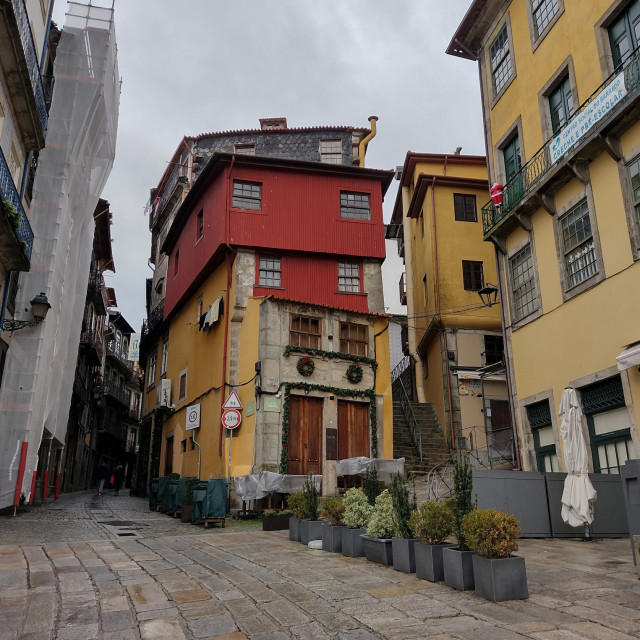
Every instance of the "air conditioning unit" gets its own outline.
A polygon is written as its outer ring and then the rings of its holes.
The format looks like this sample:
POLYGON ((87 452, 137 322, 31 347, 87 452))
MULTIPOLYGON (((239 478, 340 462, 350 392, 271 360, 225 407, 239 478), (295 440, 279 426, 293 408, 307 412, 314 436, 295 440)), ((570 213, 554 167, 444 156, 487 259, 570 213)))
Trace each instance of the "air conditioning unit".
POLYGON ((156 406, 161 407, 170 408, 172 404, 171 399, 171 380, 165 379, 160 379, 157 389, 157 401, 156 406))

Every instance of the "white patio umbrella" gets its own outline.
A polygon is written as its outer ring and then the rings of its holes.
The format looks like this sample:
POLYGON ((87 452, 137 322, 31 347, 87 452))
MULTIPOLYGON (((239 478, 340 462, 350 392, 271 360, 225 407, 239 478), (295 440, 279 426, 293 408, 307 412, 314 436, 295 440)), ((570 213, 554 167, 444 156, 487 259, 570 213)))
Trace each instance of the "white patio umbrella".
POLYGON ((588 527, 593 521, 593 504, 597 498, 597 494, 588 476, 588 456, 586 443, 582 431, 582 412, 575 389, 567 388, 563 392, 560 405, 559 416, 561 420, 561 426, 560 431, 563 443, 564 456, 567 472, 562 498, 562 509, 561 514, 564 522, 574 527, 585 526, 585 537, 589 538, 588 527))

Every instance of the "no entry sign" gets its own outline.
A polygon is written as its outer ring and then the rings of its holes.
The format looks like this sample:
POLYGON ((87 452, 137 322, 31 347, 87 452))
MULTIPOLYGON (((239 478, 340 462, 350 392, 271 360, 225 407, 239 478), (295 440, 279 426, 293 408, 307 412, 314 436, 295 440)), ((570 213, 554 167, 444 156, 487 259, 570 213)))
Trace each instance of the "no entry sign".
POLYGON ((236 428, 240 425, 241 421, 241 415, 239 411, 235 409, 225 409, 222 414, 221 420, 224 427, 228 429, 232 430, 236 428))

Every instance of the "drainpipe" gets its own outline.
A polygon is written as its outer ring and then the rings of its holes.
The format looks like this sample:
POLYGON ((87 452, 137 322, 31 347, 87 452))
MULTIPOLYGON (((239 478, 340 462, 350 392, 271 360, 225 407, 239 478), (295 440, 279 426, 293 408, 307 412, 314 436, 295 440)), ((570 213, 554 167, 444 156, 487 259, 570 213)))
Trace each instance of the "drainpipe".
POLYGON ((371 131, 359 144, 358 150, 359 160, 359 165, 362 169, 365 165, 365 152, 367 143, 376 135, 376 122, 379 118, 376 116, 370 116, 368 119, 371 127, 371 131))
MULTIPOLYGON (((417 399, 419 403, 425 403, 426 399, 424 389, 424 369, 421 358, 417 352, 417 340, 415 324, 415 312, 413 278, 413 273, 412 269, 413 261, 412 257, 411 224, 411 218, 405 217, 403 224, 403 231, 405 254, 405 264, 410 268, 405 268, 408 327, 408 333, 409 351, 415 366, 417 399)), ((402 204, 403 216, 408 212, 410 200, 408 187, 401 186, 402 192, 402 204)))
POLYGON ((201 458, 201 445, 196 441, 195 436, 195 430, 193 430, 191 434, 193 443, 198 447, 198 457, 197 476, 198 480, 200 480, 201 458))

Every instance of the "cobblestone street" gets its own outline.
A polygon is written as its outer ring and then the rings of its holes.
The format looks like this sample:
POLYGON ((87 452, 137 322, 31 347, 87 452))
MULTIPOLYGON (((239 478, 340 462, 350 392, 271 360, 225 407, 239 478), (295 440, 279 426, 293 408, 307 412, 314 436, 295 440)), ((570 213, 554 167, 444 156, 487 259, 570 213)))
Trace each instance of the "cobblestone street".
POLYGON ((262 532, 256 522, 228 521, 227 528, 203 529, 149 510, 144 499, 108 495, 97 498, 91 493, 63 496, 59 501, 21 511, 17 517, 0 516, 0 640, 112 640, 155 639, 282 640, 290 638, 355 640, 432 638, 439 639, 511 640, 533 638, 540 640, 623 640, 640 637, 640 584, 627 539, 582 542, 578 540, 522 540, 520 554, 526 557, 530 599, 496 604, 485 601, 471 592, 459 592, 364 560, 313 550, 288 540, 287 532, 262 532))

